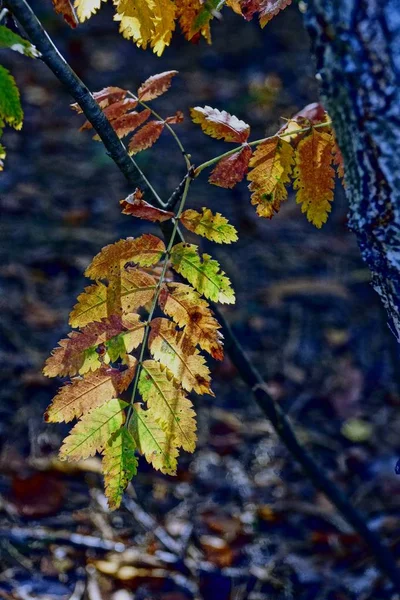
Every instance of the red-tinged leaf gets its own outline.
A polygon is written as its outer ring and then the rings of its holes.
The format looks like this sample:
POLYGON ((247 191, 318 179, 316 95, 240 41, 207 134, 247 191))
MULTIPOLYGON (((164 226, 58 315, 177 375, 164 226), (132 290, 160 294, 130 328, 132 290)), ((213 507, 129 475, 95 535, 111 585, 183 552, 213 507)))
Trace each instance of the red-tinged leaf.
MULTIPOLYGON (((124 90, 118 87, 111 86, 103 89, 97 92, 93 93, 94 98, 101 108, 105 109, 104 108, 116 102, 123 100, 127 94, 127 90, 124 90)), ((83 112, 81 108, 77 103, 73 103, 70 107, 74 110, 79 114, 83 112)))
POLYGON ((344 161, 343 156, 339 147, 335 138, 333 145, 333 162, 336 167, 338 177, 343 180, 344 178, 344 161))
POLYGON ((142 127, 132 138, 129 144, 129 154, 136 154, 151 147, 159 138, 164 128, 165 124, 163 121, 151 121, 142 127))
POLYGON ((243 16, 247 20, 251 20, 257 12, 258 14, 261 27, 263 27, 275 16, 282 10, 291 4, 291 0, 241 0, 240 4, 243 16))
POLYGON ((175 115, 168 117, 165 120, 166 123, 171 124, 178 124, 184 121, 184 115, 182 111, 177 111, 175 115))
POLYGON ((135 111, 124 115, 118 118, 111 122, 111 123, 119 138, 124 137, 139 127, 150 117, 151 113, 150 109, 145 109, 139 113, 135 111))
POLYGON ((173 212, 156 208, 144 200, 142 192, 137 188, 134 193, 129 195, 126 199, 121 200, 120 203, 123 208, 122 213, 154 222, 163 222, 169 220, 175 216, 173 212))
POLYGON ((247 141, 250 131, 250 126, 245 122, 240 120, 235 116, 230 114, 225 111, 220 111, 209 106, 197 107, 191 109, 191 116, 193 121, 201 126, 204 133, 216 139, 222 139, 227 142, 244 143, 247 141))
POLYGON ((78 20, 70 0, 52 0, 55 11, 63 16, 64 19, 70 27, 74 28, 78 25, 78 20))
POLYGON ((179 72, 172 69, 172 71, 168 71, 157 74, 150 77, 141 85, 138 91, 138 96, 141 101, 145 102, 150 101, 158 97, 166 92, 170 87, 172 78, 179 72))
MULTIPOLYGON (((115 102, 104 108, 103 111, 107 118, 112 121, 124 115, 137 106, 138 102, 132 98, 126 98, 120 101, 115 102)), ((93 125, 87 120, 80 129, 81 131, 91 129, 93 125)))
POLYGON ((209 177, 209 181, 211 184, 225 188, 232 188, 243 179, 248 169, 248 165, 252 155, 252 151, 250 147, 246 145, 236 153, 224 158, 219 161, 209 177))

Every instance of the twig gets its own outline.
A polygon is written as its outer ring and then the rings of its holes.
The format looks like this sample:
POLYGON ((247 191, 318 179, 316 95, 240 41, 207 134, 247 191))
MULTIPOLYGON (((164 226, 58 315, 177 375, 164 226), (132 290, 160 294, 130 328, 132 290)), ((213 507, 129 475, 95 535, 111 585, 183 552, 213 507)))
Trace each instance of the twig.
MULTIPOLYGON (((370 530, 366 524, 366 520, 350 503, 341 491, 328 479, 314 460, 301 446, 288 420, 267 391, 262 377, 249 360, 217 306, 212 306, 221 325, 225 339, 225 348, 243 381, 249 386, 258 405, 272 424, 278 435, 294 458, 300 463, 306 473, 317 488, 324 492, 330 501, 361 536, 370 549, 381 569, 393 583, 396 589, 400 592, 400 574, 393 556, 387 547, 374 532, 370 530)), ((80 106, 86 117, 100 136, 111 157, 131 184, 151 191, 154 204, 165 209, 165 205, 138 167, 128 154, 102 111, 94 100, 88 89, 72 70, 60 54, 25 0, 6 0, 5 3, 23 28, 30 39, 41 53, 43 60, 80 106)), ((165 238, 169 240, 175 226, 172 221, 166 221, 161 227, 165 238)), ((224 157, 234 153, 237 148, 200 165, 195 174, 224 157)), ((178 229, 177 235, 181 237, 178 229)), ((178 197, 180 192, 175 192, 178 197)))
POLYGON ((0 528, 0 538, 11 540, 15 543, 23 543, 29 540, 36 540, 45 543, 52 543, 69 544, 74 546, 106 551, 123 552, 126 548, 125 544, 92 536, 65 532, 57 532, 40 527, 31 528, 18 526, 7 528, 0 528))

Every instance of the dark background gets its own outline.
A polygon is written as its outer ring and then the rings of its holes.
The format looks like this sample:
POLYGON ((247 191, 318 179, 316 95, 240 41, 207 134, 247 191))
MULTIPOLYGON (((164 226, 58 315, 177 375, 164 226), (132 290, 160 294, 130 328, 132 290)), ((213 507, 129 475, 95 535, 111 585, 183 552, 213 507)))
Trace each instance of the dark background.
MULTIPOLYGON (((67 427, 44 425, 41 415, 59 386, 40 375, 44 359, 68 330, 67 316, 84 284, 83 270, 104 244, 158 228, 141 224, 120 213, 118 201, 132 191, 100 144, 78 130, 83 120, 69 109, 70 98, 44 64, 4 50, 0 61, 14 74, 22 94, 25 122, 22 132, 7 130, 3 139, 8 152, 4 171, 0 176, 1 230, 0 287, 1 376, 0 427, 0 596, 6 598, 58 598, 187 600, 358 599, 393 597, 364 546, 322 494, 313 488, 266 422, 229 360, 212 365, 215 396, 195 399, 199 424, 199 444, 194 456, 183 455, 177 478, 165 477, 143 465, 127 496, 127 505, 114 514, 107 511, 97 459, 71 468, 54 459, 67 427), (162 527, 156 532, 151 517, 162 527)), ((222 265, 237 291, 237 303, 223 312, 314 458, 398 553, 400 484, 393 470, 400 452, 398 349, 353 238, 346 226, 346 199, 339 183, 329 223, 319 231, 306 221, 292 195, 272 221, 257 218, 245 182, 230 192, 209 185, 205 174, 192 185, 190 207, 206 206, 222 212, 238 228, 240 240, 233 248, 201 243, 222 265)), ((191 45, 178 33, 161 59, 121 38, 112 19, 112 5, 104 6, 96 17, 72 32, 52 10, 49 2, 31 2, 62 54, 93 92, 111 84, 135 90, 146 77, 163 70, 179 70, 169 93, 156 101, 153 107, 164 115, 206 104, 230 111, 251 124, 253 140, 276 131, 282 120, 319 97, 313 61, 299 11, 290 6, 263 30, 225 9, 222 21, 212 23, 213 45, 191 45)), ((138 156, 138 162, 165 200, 184 174, 184 163, 166 132, 155 148, 138 156)), ((226 146, 209 138, 187 118, 177 131, 196 165, 226 150, 226 146)))

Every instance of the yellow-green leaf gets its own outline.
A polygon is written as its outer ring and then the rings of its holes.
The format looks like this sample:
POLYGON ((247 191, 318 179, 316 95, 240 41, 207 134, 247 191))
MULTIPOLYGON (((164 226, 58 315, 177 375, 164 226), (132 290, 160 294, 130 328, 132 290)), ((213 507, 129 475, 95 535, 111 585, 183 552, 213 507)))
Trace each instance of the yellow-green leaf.
POLYGON ((235 302, 235 295, 229 279, 221 269, 219 263, 208 254, 204 254, 200 257, 197 246, 183 243, 179 243, 172 248, 171 257, 171 264, 174 269, 191 283, 198 292, 211 300, 230 304, 235 302))
POLYGON ((8 48, 12 50, 25 55, 32 58, 36 58, 40 56, 40 54, 37 50, 36 47, 16 33, 3 25, 0 25, 0 48, 8 48))
MULTIPOLYGON (((23 113, 20 101, 20 95, 14 79, 6 68, 0 65, 0 120, 4 122, 18 130, 21 129, 23 120, 23 113)), ((0 128, 2 124, 0 121, 0 128)))
MULTIPOLYGON (((130 431, 139 451, 154 468, 166 474, 172 475, 176 474, 178 451, 177 445, 175 440, 176 436, 170 434, 163 428, 158 419, 154 415, 154 411, 151 409, 144 410, 140 403, 135 403, 132 418, 129 427, 130 431)), ((160 411, 156 411, 157 416, 160 411)))
MULTIPOLYGON (((152 419, 159 423, 167 435, 164 449, 170 444, 171 448, 180 446, 187 451, 194 452, 196 440, 196 428, 195 413, 190 400, 186 398, 183 391, 174 379, 172 373, 164 366, 153 360, 148 360, 143 363, 139 381, 139 391, 143 399, 147 404, 152 419)), ((176 456, 174 451, 172 457, 176 456)))
POLYGON ((201 212, 191 209, 189 209, 183 212, 180 219, 183 225, 189 230, 212 241, 219 243, 231 243, 237 241, 238 237, 235 227, 229 224, 227 219, 219 213, 213 214, 210 209, 203 207, 201 212))
POLYGON ((125 420, 125 416, 124 409, 129 405, 121 400, 117 399, 112 399, 105 404, 84 415, 73 428, 70 433, 64 440, 59 454, 61 460, 77 461, 82 460, 95 455, 96 452, 101 452, 104 448, 113 433, 122 427, 125 420))
POLYGON ((108 500, 108 505, 111 510, 117 509, 121 503, 123 493, 130 481, 137 472, 137 467, 138 461, 135 452, 136 447, 133 439, 126 427, 123 427, 111 435, 104 448, 103 452, 102 469, 104 477, 105 489, 105 493, 108 500))

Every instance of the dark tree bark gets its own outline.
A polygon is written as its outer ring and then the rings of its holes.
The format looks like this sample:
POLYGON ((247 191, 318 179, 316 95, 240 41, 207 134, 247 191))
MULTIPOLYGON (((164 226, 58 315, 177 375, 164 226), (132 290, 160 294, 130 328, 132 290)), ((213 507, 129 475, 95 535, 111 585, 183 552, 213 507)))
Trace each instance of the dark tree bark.
POLYGON ((356 235, 362 254, 372 273, 372 285, 380 295, 389 316, 389 325, 400 341, 400 78, 400 0, 310 0, 305 18, 317 60, 317 68, 324 104, 332 119, 345 164, 347 197, 349 202, 349 225, 356 235))

